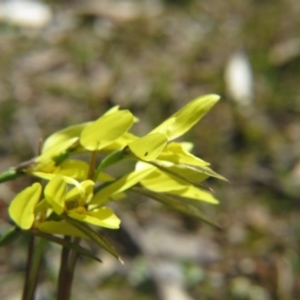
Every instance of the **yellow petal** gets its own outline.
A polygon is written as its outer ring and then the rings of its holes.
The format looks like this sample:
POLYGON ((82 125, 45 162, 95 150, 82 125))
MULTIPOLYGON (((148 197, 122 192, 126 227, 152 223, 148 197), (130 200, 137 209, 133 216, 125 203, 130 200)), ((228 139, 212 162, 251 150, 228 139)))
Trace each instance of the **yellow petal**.
POLYGON ((179 178, 176 177, 169 174, 164 173, 157 170, 155 170, 149 175, 141 180, 141 184, 148 189, 157 192, 166 192, 174 190, 181 190, 187 187, 188 183, 179 178))
POLYGON ((182 190, 173 190, 168 192, 168 193, 191 199, 198 200, 210 203, 211 204, 218 204, 219 202, 211 193, 201 190, 198 188, 194 186, 191 185, 186 188, 182 190))
POLYGON ((88 239, 88 237, 82 232, 67 222, 63 220, 61 221, 46 221, 41 223, 36 226, 39 230, 49 234, 73 236, 88 239))
POLYGON ((119 228, 120 222, 120 220, 109 207, 102 207, 93 211, 85 211, 83 210, 81 211, 77 209, 68 212, 68 216, 77 220, 80 221, 88 223, 94 225, 108 228, 115 229, 119 228))
POLYGON ((133 142, 131 142, 128 146, 132 153, 137 157, 143 160, 148 161, 154 160, 161 152, 166 146, 167 142, 167 139, 165 135, 160 133, 152 133, 154 134, 150 134, 138 139, 133 142))
POLYGON ((61 176, 65 182, 69 184, 74 185, 81 191, 82 195, 84 194, 84 191, 78 181, 74 179, 71 177, 62 175, 58 175, 54 173, 36 172, 32 172, 32 175, 43 179, 50 180, 57 176, 61 176))
POLYGON ((44 192, 46 200, 56 213, 60 215, 64 210, 64 206, 66 195, 67 187, 66 183, 62 177, 62 176, 58 175, 49 181, 49 182, 46 187, 44 192))
POLYGON ((177 138, 185 133, 201 119, 214 105, 218 101, 220 97, 217 95, 212 94, 196 98, 196 99, 190 102, 181 109, 166 120, 152 131, 151 133, 159 132, 165 134, 168 138, 169 141, 177 138))
POLYGON ((78 189, 78 187, 75 187, 69 191, 67 193, 65 201, 71 201, 83 199, 84 202, 88 202, 91 198, 92 197, 95 183, 91 180, 86 180, 80 183, 81 189, 78 189), (82 190, 84 190, 84 194, 83 195, 82 190))
POLYGON ((110 144, 102 149, 103 152, 110 152, 118 150, 121 150, 130 143, 138 139, 138 137, 129 132, 125 132, 125 133, 110 144))
POLYGON ((179 143, 177 143, 173 142, 173 143, 168 144, 166 148, 158 155, 157 159, 160 160, 168 161, 172 162, 176 164, 184 164, 196 166, 208 166, 209 164, 210 163, 206 162, 199 158, 193 155, 186 150, 184 146, 179 143))
POLYGON ((18 194, 12 201, 10 205, 8 210, 9 214, 12 219, 20 228, 25 229, 30 229, 34 221, 35 216, 34 215, 34 209, 40 198, 42 189, 41 185, 38 183, 34 183, 32 186, 28 187, 18 194))
POLYGON ((70 140, 77 141, 82 131, 87 125, 91 123, 92 122, 85 122, 87 123, 83 123, 68 127, 54 133, 48 137, 44 143, 42 150, 42 154, 43 153, 47 152, 56 147, 69 141, 70 140))
POLYGON ((134 118, 132 114, 127 110, 122 110, 120 111, 115 111, 108 114, 104 115, 86 127, 82 132, 80 138, 80 142, 82 146, 88 150, 92 151, 99 150, 111 144, 126 132, 127 132, 134 122, 134 118))
POLYGON ((78 142, 78 137, 73 137, 53 145, 49 148, 45 148, 47 149, 47 151, 43 151, 43 153, 39 156, 35 159, 38 163, 42 163, 45 159, 46 160, 50 158, 53 158, 61 154, 66 151, 78 142))
POLYGON ((186 181, 170 174, 166 173, 156 170, 149 175, 140 182, 146 188, 152 191, 159 193, 163 192, 176 195, 187 198, 208 202, 213 204, 217 204, 218 200, 211 194, 196 187, 190 184, 186 181))
POLYGON ((59 174, 65 176, 71 177, 75 179, 86 179, 88 174, 89 166, 87 163, 81 160, 73 160, 69 159, 64 161, 61 164, 55 168, 54 173, 59 174))

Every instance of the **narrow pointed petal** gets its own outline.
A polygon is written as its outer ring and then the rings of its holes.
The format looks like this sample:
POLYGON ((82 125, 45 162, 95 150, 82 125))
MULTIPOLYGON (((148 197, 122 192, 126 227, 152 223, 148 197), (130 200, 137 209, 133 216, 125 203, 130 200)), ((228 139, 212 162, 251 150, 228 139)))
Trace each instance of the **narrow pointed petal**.
POLYGON ((164 122, 154 129, 151 133, 159 132, 165 134, 168 138, 169 141, 177 138, 181 136, 185 133, 197 123, 216 103, 220 98, 218 95, 211 94, 199 97, 194 100, 190 102, 164 122))
POLYGON ((201 190, 198 188, 194 186, 191 185, 182 190, 173 190, 168 192, 171 194, 178 195, 178 196, 202 201, 207 202, 211 204, 218 204, 219 202, 211 193, 201 190))
POLYGON ((208 166, 209 164, 210 163, 206 162, 199 158, 193 155, 186 150, 184 146, 179 143, 177 143, 173 142, 173 143, 168 144, 166 148, 159 154, 157 158, 158 160, 162 160, 172 162, 176 164, 185 164, 197 166, 208 166))
POLYGON ((80 221, 94 225, 108 228, 113 229, 118 229, 120 225, 120 220, 109 207, 103 207, 92 211, 81 211, 74 209, 76 210, 70 211, 68 212, 68 216, 79 221, 80 221))
POLYGON ((221 229, 220 226, 209 218, 195 205, 186 201, 186 199, 180 198, 175 198, 169 195, 152 192, 144 189, 139 188, 135 188, 135 189, 138 193, 143 194, 163 204, 172 209, 193 217, 197 218, 206 223, 218 229, 221 229))
POLYGON ((185 189, 188 185, 188 183, 183 181, 182 179, 176 177, 169 174, 164 173, 157 170, 155 170, 149 175, 143 179, 141 180, 141 184, 148 189, 157 192, 168 192, 174 190, 180 190, 185 189))
POLYGON ((38 229, 43 232, 51 234, 67 236, 71 236, 83 238, 88 239, 88 236, 87 236, 82 232, 64 220, 60 221, 46 221, 41 223, 37 225, 37 229, 38 229))
POLYGON ((198 188, 186 181, 182 179, 167 173, 156 170, 149 175, 140 182, 146 188, 152 191, 159 193, 163 192, 197 200, 208 202, 213 204, 217 204, 218 200, 211 194, 198 188))

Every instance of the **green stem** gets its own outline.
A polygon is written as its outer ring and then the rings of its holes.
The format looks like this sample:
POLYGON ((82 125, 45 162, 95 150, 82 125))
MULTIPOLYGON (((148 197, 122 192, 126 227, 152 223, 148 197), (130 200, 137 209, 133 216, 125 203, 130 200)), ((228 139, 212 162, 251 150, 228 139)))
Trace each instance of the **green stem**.
POLYGON ((97 151, 93 151, 91 154, 91 157, 89 166, 88 179, 93 179, 95 171, 96 160, 97 156, 97 151))
MULTIPOLYGON (((62 248, 61 259, 60 268, 58 281, 57 294, 57 299, 59 300, 63 300, 68 299, 65 294, 68 293, 66 294, 70 295, 70 291, 68 291, 67 292, 66 287, 68 280, 68 271, 69 259, 69 255, 71 251, 69 248, 64 247, 62 248)), ((69 241, 72 239, 71 238, 67 236, 66 235, 64 239, 67 241, 69 241)))
POLYGON ((34 298, 38 277, 44 245, 45 244, 45 240, 40 238, 36 238, 32 236, 29 241, 27 261, 25 277, 24 289, 23 290, 22 300, 33 300, 34 298))
POLYGON ((11 169, 10 169, 4 172, 0 173, 0 183, 1 183, 12 180, 23 175, 22 173, 18 171, 14 168, 13 168, 11 169))
MULTIPOLYGON (((58 295, 57 299, 60 300, 69 300, 71 295, 71 288, 73 280, 75 269, 77 257, 77 252, 73 250, 73 251, 65 247, 63 247, 61 259, 61 264, 59 277, 58 288, 58 295)), ((79 238, 75 238, 73 242, 74 244, 79 243, 80 239, 79 238)), ((66 237, 64 238, 69 240, 70 242, 70 237, 66 237)))
MULTIPOLYGON (((58 295, 57 300, 69 300, 71 295, 71 288, 74 276, 76 263, 77 261, 78 255, 77 251, 68 249, 70 248, 63 247, 62 251, 60 268, 58 284, 58 295)), ((90 179, 94 178, 97 154, 97 150, 91 153, 89 169, 87 178, 90 179)), ((78 245, 80 242, 80 238, 74 238, 73 243, 78 245)), ((66 236, 64 240, 71 241, 71 238, 66 236)))
POLYGON ((34 242, 35 238, 34 236, 30 236, 29 238, 29 242, 27 256, 27 260, 25 272, 25 279, 22 298, 24 300, 28 299, 27 296, 30 283, 30 273, 32 264, 34 247, 34 242))

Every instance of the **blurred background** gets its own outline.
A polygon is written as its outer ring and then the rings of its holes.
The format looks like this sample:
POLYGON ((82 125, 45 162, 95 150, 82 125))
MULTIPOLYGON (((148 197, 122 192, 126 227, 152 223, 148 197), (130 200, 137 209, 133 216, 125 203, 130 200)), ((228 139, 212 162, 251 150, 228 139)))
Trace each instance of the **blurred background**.
MULTIPOLYGON (((119 204, 117 212, 123 222, 121 231, 107 233, 124 259, 125 267, 105 252, 99 252, 103 265, 81 258, 76 271, 72 299, 139 300, 157 299, 163 300, 234 299, 264 300, 279 299, 300 299, 300 198, 300 2, 296 0, 239 0, 216 1, 184 0, 68 0, 52 1, 0 1, 0 172, 34 156, 37 150, 38 140, 65 126, 95 119, 115 104, 130 109, 141 121, 134 129, 137 134, 144 134, 195 97, 209 93, 220 94, 222 99, 203 120, 183 138, 195 142, 194 153, 212 164, 213 169, 229 179, 230 184, 213 180, 209 181, 220 201, 219 206, 203 205, 203 210, 224 229, 219 231, 200 222, 170 211, 151 201, 131 198, 119 204)), ((0 299, 20 299, 26 257, 25 240, 21 240, 0 250, 0 299)), ((53 299, 59 258, 59 248, 50 244, 44 259, 37 299, 53 299)), ((0 185, 1 214, 0 232, 7 230, 6 207, 16 193, 28 183, 22 179, 0 185)))

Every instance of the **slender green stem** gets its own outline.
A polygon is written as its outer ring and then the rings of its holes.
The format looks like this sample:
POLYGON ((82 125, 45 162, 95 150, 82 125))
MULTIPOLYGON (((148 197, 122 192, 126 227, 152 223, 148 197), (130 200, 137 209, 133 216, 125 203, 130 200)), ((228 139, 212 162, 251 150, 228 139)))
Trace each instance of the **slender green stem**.
MULTIPOLYGON (((57 294, 57 299, 60 300, 66 300, 69 298, 65 298, 66 288, 66 283, 68 280, 68 273, 69 259, 69 255, 71 251, 69 248, 64 247, 62 248, 61 259, 60 268, 58 281, 57 294)), ((64 239, 67 241, 69 241, 72 239, 71 238, 67 236, 66 235, 64 239)), ((69 291, 68 294, 70 294, 69 291)))
POLYGON ((27 299, 28 291, 30 284, 30 275, 32 264, 34 248, 34 242, 35 238, 34 236, 30 236, 29 239, 28 250, 27 255, 27 259, 25 273, 25 278, 23 292, 22 299, 25 300, 27 299))
POLYGON ((33 236, 31 236, 29 241, 27 261, 25 279, 24 287, 23 291, 22 300, 33 300, 34 298, 38 277, 43 251, 45 240, 40 238, 36 238, 33 236))
POLYGON ((97 156, 97 151, 93 151, 91 154, 89 169, 88 175, 88 179, 93 179, 95 171, 96 160, 97 156))
MULTIPOLYGON (((73 251, 65 247, 63 247, 61 259, 61 263, 59 276, 58 289, 58 294, 57 299, 60 300, 69 300, 71 295, 71 288, 73 280, 75 269, 77 257, 77 252, 73 250, 73 251)), ((79 243, 80 238, 75 238, 73 242, 74 244, 79 243)), ((69 237, 65 237, 69 241, 72 239, 69 237)))

